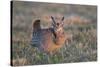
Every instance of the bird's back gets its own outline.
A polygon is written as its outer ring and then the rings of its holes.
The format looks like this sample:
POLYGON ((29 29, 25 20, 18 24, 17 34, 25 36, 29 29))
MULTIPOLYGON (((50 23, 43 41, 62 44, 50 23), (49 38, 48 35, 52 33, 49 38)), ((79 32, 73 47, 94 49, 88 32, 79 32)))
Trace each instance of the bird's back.
POLYGON ((33 31, 32 41, 32 45, 39 48, 40 49, 45 51, 45 49, 48 50, 46 48, 50 49, 49 48, 52 44, 53 46, 54 41, 53 43, 53 36, 52 29, 48 28, 49 29, 40 29, 36 31, 33 31))

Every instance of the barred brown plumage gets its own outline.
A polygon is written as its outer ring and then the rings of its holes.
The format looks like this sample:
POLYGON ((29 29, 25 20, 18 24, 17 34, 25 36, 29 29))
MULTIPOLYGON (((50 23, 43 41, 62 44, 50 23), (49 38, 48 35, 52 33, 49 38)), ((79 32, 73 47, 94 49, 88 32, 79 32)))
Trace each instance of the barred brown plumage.
POLYGON ((64 45, 66 38, 65 33, 64 35, 63 23, 64 17, 60 20, 59 21, 59 22, 54 19, 55 18, 51 16, 51 19, 54 21, 52 23, 53 27, 47 28, 46 29, 42 28, 41 28, 40 24, 40 20, 36 20, 33 24, 33 32, 32 41, 32 45, 38 48, 39 50, 49 53, 53 52, 60 48, 64 45))

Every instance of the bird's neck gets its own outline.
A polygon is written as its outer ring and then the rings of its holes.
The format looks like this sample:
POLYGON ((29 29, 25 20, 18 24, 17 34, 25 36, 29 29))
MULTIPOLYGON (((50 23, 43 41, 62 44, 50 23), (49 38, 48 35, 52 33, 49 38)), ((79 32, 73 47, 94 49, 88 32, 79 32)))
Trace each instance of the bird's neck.
POLYGON ((58 45, 63 45, 65 42, 65 37, 66 39, 65 35, 64 30, 59 31, 55 32, 56 35, 55 39, 55 43, 58 45))

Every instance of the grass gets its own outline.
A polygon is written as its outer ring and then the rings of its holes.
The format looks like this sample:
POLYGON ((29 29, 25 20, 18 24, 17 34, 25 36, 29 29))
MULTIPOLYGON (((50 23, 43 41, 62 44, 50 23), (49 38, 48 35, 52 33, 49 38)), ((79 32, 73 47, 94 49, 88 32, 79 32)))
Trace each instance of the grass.
MULTIPOLYGON (((13 65, 33 65, 48 64, 65 63, 79 62, 96 61, 97 59, 97 30, 96 13, 96 6, 91 6, 71 5, 66 5, 60 4, 62 5, 52 4, 35 3, 27 2, 14 2, 13 5, 13 14, 12 35, 12 57, 11 62, 12 60, 13 65), (77 23, 75 20, 75 24, 67 24, 67 22, 65 22, 64 27, 66 34, 67 35, 73 35, 73 36, 70 43, 66 44, 62 48, 58 50, 58 52, 52 55, 48 54, 45 53, 40 51, 36 48, 31 46, 30 44, 32 36, 32 21, 43 16, 44 16, 45 13, 46 16, 50 16, 56 13, 56 12, 62 15, 68 16, 68 14, 74 14, 74 13, 80 16, 87 17, 84 19, 93 20, 91 22, 83 24, 84 22, 77 23), (47 9, 45 8, 50 7, 47 9), (61 7, 60 9, 58 8, 61 7)), ((44 20, 40 19, 42 20, 41 23, 42 25, 47 27, 50 26, 49 19, 47 23, 45 20, 45 17, 44 20)))

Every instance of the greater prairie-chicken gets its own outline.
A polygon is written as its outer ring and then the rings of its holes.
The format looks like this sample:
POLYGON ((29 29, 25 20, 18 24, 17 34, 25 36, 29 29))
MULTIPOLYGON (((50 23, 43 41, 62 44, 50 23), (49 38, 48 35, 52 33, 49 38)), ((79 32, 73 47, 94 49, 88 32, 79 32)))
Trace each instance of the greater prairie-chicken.
POLYGON ((33 24, 33 31, 32 40, 32 44, 33 46, 38 48, 40 50, 48 53, 53 52, 58 49, 62 47, 64 45, 66 38, 63 27, 64 24, 63 19, 64 21, 64 17, 63 17, 60 19, 55 18, 51 16, 51 18, 53 22, 52 23, 52 27, 44 29, 45 28, 41 28, 40 24, 40 20, 36 20, 33 24))

